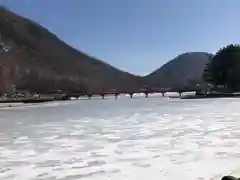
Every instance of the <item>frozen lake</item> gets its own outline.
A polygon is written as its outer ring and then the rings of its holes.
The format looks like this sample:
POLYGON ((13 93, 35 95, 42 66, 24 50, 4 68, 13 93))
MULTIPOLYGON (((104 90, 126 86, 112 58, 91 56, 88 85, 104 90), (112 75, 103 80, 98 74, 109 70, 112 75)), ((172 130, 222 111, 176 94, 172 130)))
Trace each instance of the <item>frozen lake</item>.
POLYGON ((115 180, 173 180, 220 179, 223 175, 233 174, 240 175, 240 99, 183 100, 154 97, 147 99, 139 97, 133 99, 123 98, 116 100, 110 98, 103 100, 98 99, 92 100, 73 101, 61 103, 52 103, 28 107, 16 107, 0 109, 0 180, 54 180, 104 180, 108 179, 115 180))

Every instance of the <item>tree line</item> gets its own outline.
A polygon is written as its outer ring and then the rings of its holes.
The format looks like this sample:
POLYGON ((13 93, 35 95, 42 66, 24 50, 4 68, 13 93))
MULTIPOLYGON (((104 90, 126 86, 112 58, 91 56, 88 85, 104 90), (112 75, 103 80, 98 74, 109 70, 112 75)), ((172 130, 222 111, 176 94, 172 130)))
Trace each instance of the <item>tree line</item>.
POLYGON ((203 80, 208 83, 209 83, 215 87, 219 87, 220 86, 224 88, 225 90, 230 91, 239 91, 240 89, 240 45, 234 45, 232 44, 227 46, 220 49, 214 56, 210 58, 208 63, 206 65, 203 74, 203 80))

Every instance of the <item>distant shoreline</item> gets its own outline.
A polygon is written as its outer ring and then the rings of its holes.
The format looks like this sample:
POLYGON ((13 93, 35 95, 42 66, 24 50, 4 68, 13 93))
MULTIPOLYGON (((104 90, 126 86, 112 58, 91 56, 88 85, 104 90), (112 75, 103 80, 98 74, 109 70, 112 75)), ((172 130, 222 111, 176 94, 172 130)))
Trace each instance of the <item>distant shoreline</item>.
POLYGON ((239 98, 240 96, 240 94, 238 93, 224 93, 216 92, 214 93, 210 93, 206 94, 202 93, 203 94, 198 94, 191 96, 185 96, 179 98, 183 99, 201 99, 216 98, 239 98))
MULTIPOLYGON (((0 108, 9 107, 13 107, 28 106, 26 105, 31 106, 35 104, 42 104, 50 102, 69 101, 72 99, 67 99, 52 97, 51 96, 47 97, 46 96, 41 98, 32 97, 28 97, 12 98, 0 98, 0 108)), ((175 96, 168 96, 168 98, 173 99, 171 98, 178 99, 199 99, 218 98, 240 98, 240 93, 226 93, 214 92, 212 93, 201 93, 193 95, 189 95, 175 96)), ((82 99, 80 100, 84 100, 86 99, 82 99)))
POLYGON ((1 108, 14 107, 18 107, 25 106, 28 104, 20 103, 0 103, 0 110, 1 108))
POLYGON ((0 99, 0 104, 5 104, 9 103, 10 104, 14 104, 18 103, 27 104, 42 103, 56 101, 61 101, 64 99, 60 99, 56 98, 50 96, 50 97, 39 98, 33 97, 27 97, 11 98, 4 98, 0 99))

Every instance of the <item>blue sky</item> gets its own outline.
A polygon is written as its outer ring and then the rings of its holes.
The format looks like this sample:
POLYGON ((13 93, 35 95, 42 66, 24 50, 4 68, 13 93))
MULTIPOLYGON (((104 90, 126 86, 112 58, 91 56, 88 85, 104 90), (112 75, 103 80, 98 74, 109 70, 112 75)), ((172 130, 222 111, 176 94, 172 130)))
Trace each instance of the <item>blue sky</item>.
POLYGON ((240 43, 240 13, 239 9, 240 5, 240 0, 0 0, 0 4, 6 6, 11 10, 19 14, 29 18, 39 23, 54 33, 69 44, 76 48, 119 68, 137 74, 144 75, 159 67, 164 63, 178 55, 185 52, 200 51, 215 52, 221 47, 230 43, 240 43))

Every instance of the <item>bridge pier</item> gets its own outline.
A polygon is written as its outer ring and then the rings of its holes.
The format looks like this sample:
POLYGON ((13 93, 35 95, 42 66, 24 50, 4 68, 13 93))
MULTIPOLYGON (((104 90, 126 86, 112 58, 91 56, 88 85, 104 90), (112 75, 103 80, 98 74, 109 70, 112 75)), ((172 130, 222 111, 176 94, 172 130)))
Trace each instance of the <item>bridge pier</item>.
POLYGON ((182 92, 178 92, 179 96, 181 97, 182 96, 182 92))
POLYGON ((115 99, 117 99, 119 94, 120 93, 114 93, 115 99))
POLYGON ((103 93, 99 95, 102 97, 103 100, 105 98, 105 94, 103 93))
POLYGON ((92 94, 89 94, 87 95, 89 100, 91 100, 92 96, 92 94))
POLYGON ((144 92, 145 94, 145 98, 148 98, 148 92, 144 92))
POLYGON ((131 100, 133 98, 133 94, 135 93, 129 93, 131 100))
MULTIPOLYGON (((61 98, 61 100, 70 100, 72 98, 68 95, 63 95, 61 98)), ((55 97, 55 99, 56 99, 56 98, 55 97)))

